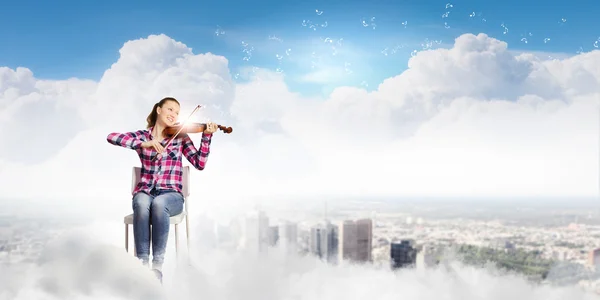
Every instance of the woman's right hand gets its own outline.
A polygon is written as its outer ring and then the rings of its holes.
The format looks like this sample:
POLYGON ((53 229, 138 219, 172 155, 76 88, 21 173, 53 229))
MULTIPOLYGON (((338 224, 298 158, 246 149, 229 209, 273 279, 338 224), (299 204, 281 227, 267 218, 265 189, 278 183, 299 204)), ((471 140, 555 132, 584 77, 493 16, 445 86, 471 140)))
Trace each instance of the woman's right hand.
POLYGON ((149 141, 143 142, 141 146, 143 147, 141 148, 154 148, 158 153, 162 153, 164 149, 162 145, 156 140, 151 140, 149 141))

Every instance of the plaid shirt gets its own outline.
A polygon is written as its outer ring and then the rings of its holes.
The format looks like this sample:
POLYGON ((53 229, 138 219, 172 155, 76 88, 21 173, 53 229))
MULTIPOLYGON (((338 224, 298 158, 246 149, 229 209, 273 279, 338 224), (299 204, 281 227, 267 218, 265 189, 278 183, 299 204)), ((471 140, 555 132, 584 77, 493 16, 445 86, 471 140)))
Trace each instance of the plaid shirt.
MULTIPOLYGON (((160 157, 153 162, 152 158, 158 154, 154 148, 141 148, 143 142, 152 140, 151 132, 153 128, 152 127, 145 130, 139 130, 134 132, 122 133, 110 133, 107 137, 107 141, 111 144, 135 150, 140 158, 141 162, 141 177, 139 182, 133 192, 134 195, 139 192, 145 192, 149 194, 153 189, 160 190, 175 190, 182 193, 182 178, 183 174, 182 159, 182 153, 190 163, 198 170, 204 170, 210 150, 210 146, 212 134, 202 134, 200 151, 197 150, 189 136, 179 137, 173 140, 168 147, 163 150, 160 157)), ((164 139, 161 143, 164 147, 169 139, 164 139)))

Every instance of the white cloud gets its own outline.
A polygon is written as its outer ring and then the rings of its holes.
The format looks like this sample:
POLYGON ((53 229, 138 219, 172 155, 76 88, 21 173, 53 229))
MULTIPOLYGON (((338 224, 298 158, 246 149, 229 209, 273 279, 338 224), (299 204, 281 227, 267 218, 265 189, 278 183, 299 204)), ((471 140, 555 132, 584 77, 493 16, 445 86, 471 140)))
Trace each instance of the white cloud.
MULTIPOLYGON (((227 251, 211 249, 193 252, 191 266, 187 264, 182 254, 180 263, 176 265, 172 240, 169 244, 164 272, 164 285, 160 287, 150 271, 144 268, 129 254, 122 250, 121 241, 115 238, 100 240, 96 237, 112 233, 112 228, 121 229, 120 224, 97 224, 67 234, 54 242, 46 249, 37 263, 28 268, 5 269, 0 275, 0 299, 24 300, 29 299, 51 300, 58 299, 177 299, 181 300, 194 299, 265 299, 399 299, 485 299, 489 300, 512 299, 518 300, 559 299, 587 300, 598 299, 598 295, 586 294, 576 287, 533 286, 518 276, 499 275, 495 270, 465 267, 459 264, 448 264, 448 268, 444 267, 425 270, 405 270, 395 273, 372 266, 345 265, 335 266, 326 265, 312 257, 286 255, 277 249, 270 249, 267 256, 257 257, 243 251, 234 254, 227 251)), ((202 236, 196 235, 196 240, 202 240, 202 236)))
MULTIPOLYGON (((145 118, 154 103, 164 96, 174 96, 182 102, 185 117, 196 104, 206 105, 198 120, 210 119, 235 128, 232 135, 216 134, 206 171, 192 173, 192 215, 199 211, 212 213, 217 209, 232 211, 258 198, 282 195, 365 195, 518 196, 539 195, 591 196, 597 194, 599 140, 600 54, 599 50, 558 61, 542 61, 529 54, 513 55, 503 42, 481 35, 462 35, 452 48, 421 52, 409 62, 410 69, 384 82, 372 93, 352 87, 339 87, 327 99, 307 98, 290 92, 279 75, 260 69, 249 83, 235 85, 230 76, 226 58, 210 54, 193 54, 188 47, 163 35, 127 42, 120 51, 121 57, 98 82, 76 79, 53 81, 36 79, 30 69, 0 69, 0 169, 0 189, 4 198, 29 197, 57 206, 85 208, 93 217, 111 220, 110 224, 96 223, 69 239, 47 249, 41 264, 31 269, 2 270, 0 277, 0 299, 135 299, 153 299, 151 293, 159 293, 150 274, 122 251, 122 217, 130 212, 130 167, 139 164, 135 152, 107 144, 105 138, 109 132, 143 129, 145 118)), ((429 299, 593 299, 571 288, 532 287, 519 278, 495 276, 483 270, 456 266, 453 272, 438 270, 394 274, 360 266, 330 267, 308 258, 286 258, 275 253, 263 260, 219 252, 196 253, 196 263, 201 269, 173 269, 174 250, 170 241, 167 262, 165 292, 176 299, 395 299, 403 297, 429 299)))
POLYGON ((510 52, 516 55, 525 54, 532 54, 536 56, 542 60, 553 60, 566 59, 574 56, 578 54, 574 52, 573 53, 559 52, 536 51, 518 50, 510 50, 510 52))
POLYGON ((109 132, 137 130, 144 127, 147 114, 154 103, 164 96, 173 96, 181 100, 185 117, 196 104, 206 105, 197 120, 209 119, 234 128, 232 135, 216 134, 206 171, 193 173, 193 191, 202 196, 202 206, 233 205, 253 196, 276 197, 280 195, 346 195, 537 196, 597 196, 598 168, 598 115, 600 84, 600 52, 596 51, 557 61, 542 61, 532 55, 510 53, 505 43, 485 36, 468 34, 458 38, 453 48, 423 51, 409 61, 409 69, 395 77, 387 79, 372 94, 354 87, 338 87, 327 99, 309 98, 289 92, 280 75, 261 69, 249 83, 235 84, 229 72, 226 58, 210 54, 195 54, 186 46, 163 35, 127 42, 120 51, 121 57, 98 82, 73 79, 62 81, 39 80, 27 69, 2 69, 0 79, 0 122, 3 129, 0 138, 6 141, 0 149, 0 182, 4 197, 33 197, 54 198, 70 205, 95 205, 122 212, 129 210, 130 167, 139 164, 135 152, 106 144, 105 137, 109 132))

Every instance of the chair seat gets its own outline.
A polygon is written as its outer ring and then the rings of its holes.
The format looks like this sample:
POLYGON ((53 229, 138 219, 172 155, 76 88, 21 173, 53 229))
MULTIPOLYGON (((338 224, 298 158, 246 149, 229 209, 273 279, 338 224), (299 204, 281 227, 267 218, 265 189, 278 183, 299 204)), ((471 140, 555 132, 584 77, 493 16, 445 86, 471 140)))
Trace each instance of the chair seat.
MULTIPOLYGON (((170 217, 170 224, 179 224, 184 220, 182 219, 186 216, 186 212, 184 210, 183 212, 177 215, 170 217)), ((133 224, 133 214, 131 214, 124 217, 124 224, 133 224)))

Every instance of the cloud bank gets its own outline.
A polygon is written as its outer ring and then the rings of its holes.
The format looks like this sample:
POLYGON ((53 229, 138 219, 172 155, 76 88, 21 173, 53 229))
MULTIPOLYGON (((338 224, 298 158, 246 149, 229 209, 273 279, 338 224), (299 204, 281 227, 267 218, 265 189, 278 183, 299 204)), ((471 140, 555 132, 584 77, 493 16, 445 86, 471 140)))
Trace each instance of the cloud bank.
POLYGON ((597 196, 599 139, 600 51, 585 53, 562 60, 542 60, 531 54, 515 54, 507 49, 507 44, 483 34, 466 34, 457 38, 452 48, 423 51, 410 59, 408 70, 383 82, 373 93, 355 87, 339 87, 326 97, 307 98, 288 90, 283 75, 268 70, 254 69, 245 83, 234 83, 226 57, 210 54, 195 54, 187 46, 164 35, 129 41, 120 49, 120 57, 103 75, 99 82, 74 78, 66 80, 41 80, 26 68, 0 68, 0 138, 5 141, 0 149, 0 184, 5 197, 53 198, 58 203, 102 204, 105 208, 129 210, 130 167, 140 164, 134 152, 105 143, 107 132, 140 130, 153 104, 164 96, 174 96, 182 102, 182 116, 186 116, 197 103, 206 107, 197 116, 197 121, 211 120, 235 128, 232 135, 216 134, 206 171, 193 173, 192 192, 203 196, 203 205, 229 205, 251 197, 277 197, 286 195, 447 196, 471 197, 534 196, 597 196))
POLYGON ((277 249, 270 249, 268 255, 257 257, 245 252, 231 253, 222 250, 206 248, 202 251, 194 251, 191 266, 182 259, 177 267, 171 242, 168 250, 164 284, 160 287, 153 274, 122 249, 118 239, 99 241, 89 233, 96 235, 102 233, 92 228, 84 228, 67 234, 49 245, 38 262, 27 268, 4 269, 0 276, 0 299, 22 300, 27 299, 51 300, 58 299, 109 299, 113 300, 196 299, 255 299, 268 300, 291 299, 432 299, 464 300, 487 299, 543 300, 560 299, 585 300, 600 299, 597 295, 586 293, 576 287, 533 286, 520 277, 497 274, 491 270, 467 267, 457 264, 450 264, 448 268, 438 268, 422 270, 403 270, 395 273, 372 266, 343 265, 339 266, 326 265, 314 258, 287 255, 277 249))

